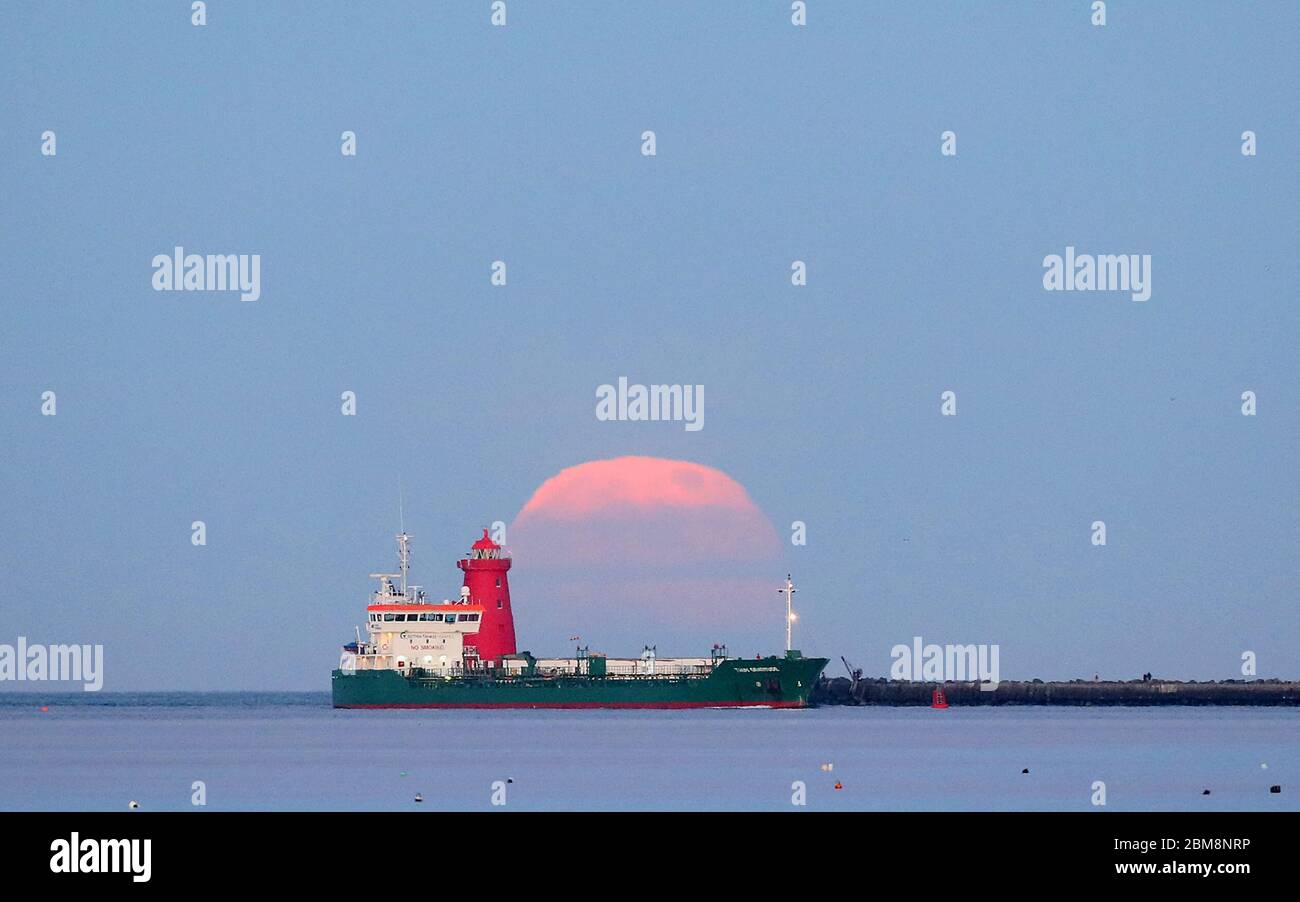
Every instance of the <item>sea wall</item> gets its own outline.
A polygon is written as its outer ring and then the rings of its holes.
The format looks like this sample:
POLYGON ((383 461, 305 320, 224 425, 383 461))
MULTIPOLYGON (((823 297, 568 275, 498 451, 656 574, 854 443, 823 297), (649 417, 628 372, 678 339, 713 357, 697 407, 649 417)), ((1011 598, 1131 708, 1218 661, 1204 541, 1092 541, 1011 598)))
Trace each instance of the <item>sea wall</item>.
POLYGON ((950 706, 991 705, 1118 705, 1122 706, 1211 705, 1300 706, 1300 683, 1274 680, 1233 680, 1217 682, 1146 681, 1110 682, 1106 681, 1030 682, 1001 681, 994 691, 980 691, 979 684, 972 682, 931 683, 862 678, 855 683, 844 677, 821 680, 811 695, 812 703, 824 705, 879 705, 890 706, 931 705, 934 689, 942 689, 950 706))

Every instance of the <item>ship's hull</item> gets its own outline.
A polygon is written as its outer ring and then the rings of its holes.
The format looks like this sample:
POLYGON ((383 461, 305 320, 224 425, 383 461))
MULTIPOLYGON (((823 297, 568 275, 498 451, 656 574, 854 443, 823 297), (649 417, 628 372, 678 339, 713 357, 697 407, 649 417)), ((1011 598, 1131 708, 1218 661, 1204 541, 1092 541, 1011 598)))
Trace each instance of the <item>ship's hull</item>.
POLYGON ((798 708, 809 707, 809 695, 828 661, 818 658, 772 658, 722 661, 708 676, 589 677, 576 675, 494 678, 479 675, 455 678, 411 679, 394 670, 333 671, 332 683, 334 708, 393 708, 670 709, 747 707, 798 708))

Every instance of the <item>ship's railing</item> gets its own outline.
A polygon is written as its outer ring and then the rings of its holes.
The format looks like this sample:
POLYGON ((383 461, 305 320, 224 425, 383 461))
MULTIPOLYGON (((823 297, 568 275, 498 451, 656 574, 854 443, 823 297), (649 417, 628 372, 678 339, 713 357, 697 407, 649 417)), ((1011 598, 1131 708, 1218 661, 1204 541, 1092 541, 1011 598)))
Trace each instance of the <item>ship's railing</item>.
MULTIPOLYGON (((653 676, 683 674, 711 673, 717 662, 702 658, 692 659, 681 658, 677 659, 661 658, 649 662, 641 658, 605 658, 606 675, 610 676, 619 675, 642 675, 653 676)), ((537 659, 536 668, 538 672, 574 673, 579 671, 579 659, 537 659)))
POLYGON ((552 673, 538 672, 529 676, 492 670, 474 670, 443 673, 417 668, 410 668, 409 679, 421 682, 440 682, 452 679, 466 679, 474 681, 476 685, 497 683, 513 685, 524 683, 547 684, 570 680, 617 682, 637 682, 684 683, 707 679, 712 672, 640 674, 610 674, 603 677, 590 677, 585 674, 576 674, 572 671, 552 673))

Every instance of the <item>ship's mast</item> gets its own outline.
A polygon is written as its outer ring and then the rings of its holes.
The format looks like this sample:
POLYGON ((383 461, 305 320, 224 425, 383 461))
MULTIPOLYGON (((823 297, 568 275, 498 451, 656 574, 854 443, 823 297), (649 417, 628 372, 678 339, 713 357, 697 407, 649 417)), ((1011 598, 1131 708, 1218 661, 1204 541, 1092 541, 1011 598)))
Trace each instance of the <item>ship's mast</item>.
POLYGON ((404 598, 407 594, 407 588, 410 552, 409 547, 410 537, 404 530, 404 501, 402 485, 399 476, 399 525, 400 533, 396 536, 399 550, 399 566, 401 577, 401 592, 404 598))
POLYGON ((407 589, 410 553, 410 536, 403 531, 396 536, 398 544, 399 566, 401 582, 401 593, 404 598, 407 594, 407 589))
POLYGON ((797 590, 791 580, 791 576, 788 574, 784 586, 778 590, 779 594, 784 594, 786 599, 786 651, 789 652, 792 648, 792 623, 796 619, 792 609, 792 596, 797 590))

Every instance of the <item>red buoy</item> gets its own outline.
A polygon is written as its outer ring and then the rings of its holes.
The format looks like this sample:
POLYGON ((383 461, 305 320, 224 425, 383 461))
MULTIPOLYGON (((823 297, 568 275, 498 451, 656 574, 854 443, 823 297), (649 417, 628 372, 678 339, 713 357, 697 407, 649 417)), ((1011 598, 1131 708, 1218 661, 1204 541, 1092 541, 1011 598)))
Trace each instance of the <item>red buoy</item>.
POLYGON ((946 709, 949 707, 944 692, 940 689, 934 689, 932 697, 932 703, 931 707, 935 709, 946 709))

